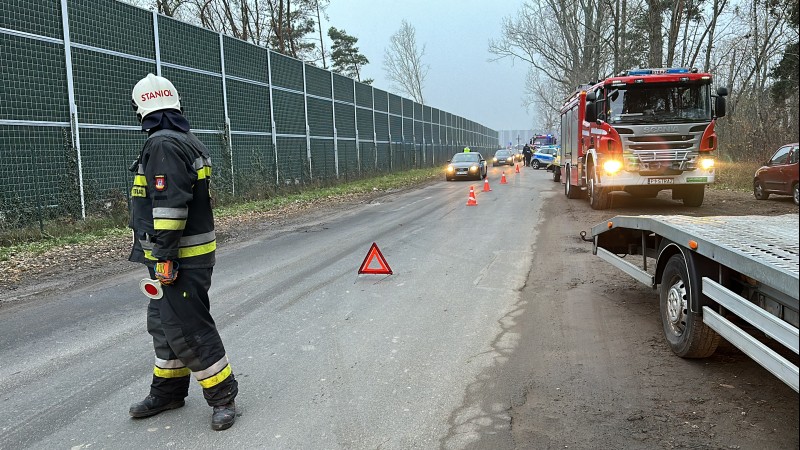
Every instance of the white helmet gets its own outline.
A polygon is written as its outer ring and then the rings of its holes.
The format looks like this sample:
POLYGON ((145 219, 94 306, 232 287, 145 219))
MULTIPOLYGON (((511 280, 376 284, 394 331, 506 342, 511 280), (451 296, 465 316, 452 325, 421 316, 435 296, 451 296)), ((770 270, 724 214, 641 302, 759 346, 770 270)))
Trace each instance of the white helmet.
POLYGON ((132 106, 136 110, 140 120, 149 114, 155 111, 167 109, 175 109, 181 111, 180 102, 178 93, 172 83, 166 78, 150 73, 135 85, 132 92, 132 106))

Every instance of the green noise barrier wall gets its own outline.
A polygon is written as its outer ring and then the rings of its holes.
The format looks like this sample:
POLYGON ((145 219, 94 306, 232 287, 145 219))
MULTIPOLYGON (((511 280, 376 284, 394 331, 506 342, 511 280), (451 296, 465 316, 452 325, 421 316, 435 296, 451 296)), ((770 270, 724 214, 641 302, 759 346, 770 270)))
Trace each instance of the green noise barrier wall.
POLYGON ((440 166, 465 145, 482 152, 494 151, 498 133, 467 119, 413 101, 258 46, 114 0, 2 0, 0 8, 0 229, 23 226, 54 217, 70 216, 80 218, 102 213, 117 201, 127 201, 132 180, 129 168, 146 140, 129 102, 133 85, 150 72, 169 78, 180 94, 181 104, 194 132, 209 148, 214 166, 215 195, 246 198, 277 189, 356 179, 394 171, 440 166))

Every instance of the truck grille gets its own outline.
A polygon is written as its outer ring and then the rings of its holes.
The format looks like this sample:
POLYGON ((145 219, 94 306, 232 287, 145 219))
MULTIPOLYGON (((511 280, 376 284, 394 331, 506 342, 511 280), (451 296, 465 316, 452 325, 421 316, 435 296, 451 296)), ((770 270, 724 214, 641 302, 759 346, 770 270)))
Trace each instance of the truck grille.
POLYGON ((635 151, 634 153, 638 158, 639 162, 645 162, 643 163, 659 161, 657 162, 666 161, 688 161, 692 152, 688 151, 635 151))
POLYGON ((639 172, 643 175, 670 175, 679 174, 684 171, 696 169, 696 163, 698 155, 699 142, 702 135, 702 128, 699 133, 673 134, 645 135, 632 135, 626 134, 621 136, 625 150, 625 170, 633 172, 639 172))

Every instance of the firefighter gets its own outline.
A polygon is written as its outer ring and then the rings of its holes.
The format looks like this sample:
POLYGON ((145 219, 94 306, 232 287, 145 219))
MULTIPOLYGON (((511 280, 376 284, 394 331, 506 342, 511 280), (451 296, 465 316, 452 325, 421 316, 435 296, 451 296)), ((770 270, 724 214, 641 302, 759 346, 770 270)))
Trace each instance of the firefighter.
POLYGON ((470 153, 471 151, 471 150, 468 146, 464 148, 463 152, 466 153, 470 153))
POLYGON ((131 227, 135 236, 129 260, 145 264, 152 279, 160 280, 163 290, 163 298, 150 300, 147 313, 147 328, 153 339, 155 362, 149 395, 142 401, 131 405, 129 412, 133 418, 149 417, 166 410, 182 407, 193 375, 201 386, 205 400, 212 408, 211 427, 215 430, 224 430, 234 424, 236 412, 234 400, 239 390, 224 347, 211 314, 208 294, 215 257, 216 243, 210 193, 211 162, 208 150, 190 131, 189 123, 182 113, 179 96, 171 82, 165 78, 150 73, 133 87, 132 105, 148 137, 138 158, 130 168, 134 175, 131 197, 131 227))

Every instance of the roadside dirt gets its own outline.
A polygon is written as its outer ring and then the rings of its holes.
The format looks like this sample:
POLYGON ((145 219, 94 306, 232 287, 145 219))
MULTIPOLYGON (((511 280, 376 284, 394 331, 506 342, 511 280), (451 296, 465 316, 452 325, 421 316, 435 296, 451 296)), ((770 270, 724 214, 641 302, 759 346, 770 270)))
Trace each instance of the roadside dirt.
POLYGON ((526 309, 509 332, 519 333, 521 345, 509 362, 508 372, 519 375, 520 393, 514 400, 511 415, 516 449, 677 448, 746 449, 798 448, 798 394, 725 341, 710 359, 689 360, 676 357, 665 344, 660 322, 657 293, 591 254, 591 243, 580 240, 579 233, 616 215, 673 214, 697 216, 798 214, 798 209, 788 197, 757 201, 749 193, 709 190, 702 208, 688 208, 662 192, 657 199, 635 199, 625 194, 615 196, 612 210, 591 211, 586 200, 566 200, 561 184, 555 183, 538 194, 548 198, 539 231, 533 266, 522 295, 526 309))

